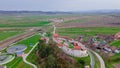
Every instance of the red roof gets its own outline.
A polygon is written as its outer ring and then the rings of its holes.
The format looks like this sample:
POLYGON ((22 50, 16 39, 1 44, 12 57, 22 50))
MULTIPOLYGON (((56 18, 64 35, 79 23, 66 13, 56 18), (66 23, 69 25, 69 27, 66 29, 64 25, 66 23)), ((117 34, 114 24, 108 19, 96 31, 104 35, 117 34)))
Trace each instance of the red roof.
POLYGON ((54 37, 58 37, 58 34, 54 34, 54 37))
POLYGON ((74 49, 79 50, 82 48, 79 46, 74 46, 74 49))
POLYGON ((60 36, 60 38, 63 38, 68 40, 72 40, 73 39, 65 36, 60 36))
POLYGON ((58 46, 63 46, 63 44, 61 43, 59 43, 58 46))
POLYGON ((78 46, 78 43, 76 42, 74 42, 74 46, 78 46))

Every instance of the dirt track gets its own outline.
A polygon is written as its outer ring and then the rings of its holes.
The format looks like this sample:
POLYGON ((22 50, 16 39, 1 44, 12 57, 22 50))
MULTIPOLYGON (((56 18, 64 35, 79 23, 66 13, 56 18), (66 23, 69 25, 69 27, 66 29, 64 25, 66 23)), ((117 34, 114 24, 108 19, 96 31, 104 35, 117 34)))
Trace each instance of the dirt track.
POLYGON ((28 37, 36 33, 33 31, 28 31, 28 32, 18 35, 8 39, 1 42, 0 43, 0 51, 11 44, 23 39, 24 38, 28 37))

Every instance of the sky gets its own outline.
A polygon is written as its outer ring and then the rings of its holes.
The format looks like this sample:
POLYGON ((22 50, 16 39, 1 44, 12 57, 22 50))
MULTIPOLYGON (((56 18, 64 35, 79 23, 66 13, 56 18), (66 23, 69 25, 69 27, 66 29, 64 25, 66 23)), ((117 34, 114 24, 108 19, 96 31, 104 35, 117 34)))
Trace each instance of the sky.
POLYGON ((120 0, 0 0, 0 10, 7 10, 11 11, 15 10, 19 11, 20 10, 37 11, 81 11, 96 10, 102 10, 106 9, 104 10, 108 9, 106 10, 111 9, 120 9, 120 0))

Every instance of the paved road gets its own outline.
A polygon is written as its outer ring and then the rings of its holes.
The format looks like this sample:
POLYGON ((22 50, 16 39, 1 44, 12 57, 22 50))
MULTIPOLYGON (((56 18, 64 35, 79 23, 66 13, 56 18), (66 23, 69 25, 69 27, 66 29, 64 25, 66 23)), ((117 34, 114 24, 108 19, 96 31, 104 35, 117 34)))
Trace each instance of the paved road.
POLYGON ((91 50, 91 52, 95 54, 98 59, 100 63, 100 68, 105 68, 105 64, 104 61, 100 55, 94 51, 91 50))
POLYGON ((33 47, 28 53, 23 56, 23 61, 28 64, 34 67, 35 68, 37 68, 37 66, 27 61, 26 59, 29 55, 34 49, 37 45, 39 43, 36 43, 33 47))
POLYGON ((87 48, 88 52, 88 53, 91 59, 90 66, 91 64, 91 68, 94 68, 95 62, 94 57, 90 50, 88 49, 87 48))

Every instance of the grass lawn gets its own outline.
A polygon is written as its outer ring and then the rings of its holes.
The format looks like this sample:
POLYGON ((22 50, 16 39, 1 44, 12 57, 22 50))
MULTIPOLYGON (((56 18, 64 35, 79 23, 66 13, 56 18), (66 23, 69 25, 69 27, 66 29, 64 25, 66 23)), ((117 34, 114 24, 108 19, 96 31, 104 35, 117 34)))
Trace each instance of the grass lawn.
POLYGON ((37 59, 35 53, 35 52, 37 48, 37 46, 30 54, 27 58, 27 62, 28 61, 36 65, 37 65, 38 68, 40 66, 38 65, 40 64, 36 63, 37 59), (32 59, 32 60, 31 61, 31 59, 32 59))
POLYGON ((22 58, 20 57, 16 57, 14 60, 7 64, 6 63, 7 67, 8 68, 33 68, 33 67, 23 62, 22 58))
POLYGON ((89 36, 93 36, 97 34, 115 34, 120 31, 120 28, 118 27, 110 28, 112 27, 89 27, 85 28, 58 28, 57 30, 58 34, 71 37, 74 38, 80 35, 85 35, 86 37, 89 36))
POLYGON ((30 37, 19 42, 14 45, 21 44, 23 44, 27 46, 27 50, 26 48, 25 53, 28 53, 29 51, 32 47, 33 46, 30 46, 31 44, 34 45, 39 41, 40 35, 35 35, 31 37, 30 37))
POLYGON ((11 31, 13 30, 9 31, 5 30, 7 31, 0 31, 0 41, 1 41, 10 37, 14 36, 23 32, 24 31, 11 31))
POLYGON ((119 47, 120 45, 120 40, 116 40, 114 41, 109 45, 119 47))

